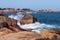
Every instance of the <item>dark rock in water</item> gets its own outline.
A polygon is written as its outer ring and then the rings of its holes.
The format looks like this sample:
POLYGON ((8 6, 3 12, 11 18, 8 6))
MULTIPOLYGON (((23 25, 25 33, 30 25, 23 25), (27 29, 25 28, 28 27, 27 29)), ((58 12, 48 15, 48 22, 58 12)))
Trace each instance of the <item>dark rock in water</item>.
POLYGON ((17 21, 11 18, 4 16, 0 16, 0 28, 4 28, 4 27, 16 32, 19 31, 20 31, 18 26, 17 25, 17 21))
POLYGON ((33 16, 29 14, 25 14, 21 21, 19 22, 22 24, 28 24, 33 23, 37 21, 33 16))
POLYGON ((33 23, 37 21, 37 19, 33 17, 33 23))

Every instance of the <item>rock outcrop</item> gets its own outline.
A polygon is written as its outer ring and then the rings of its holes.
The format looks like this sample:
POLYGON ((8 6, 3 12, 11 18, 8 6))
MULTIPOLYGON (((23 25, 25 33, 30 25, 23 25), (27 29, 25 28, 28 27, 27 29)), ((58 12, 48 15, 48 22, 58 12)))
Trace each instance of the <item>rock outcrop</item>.
POLYGON ((29 14, 25 14, 21 21, 19 22, 23 25, 24 24, 28 24, 33 23, 37 21, 33 16, 29 14))
POLYGON ((4 11, 0 10, 0 16, 3 16, 3 12, 4 11))
POLYGON ((19 26, 18 28, 16 20, 13 19, 5 16, 0 16, 0 29, 3 28, 7 28, 11 30, 16 32, 19 31, 19 26))
POLYGON ((48 38, 50 40, 60 40, 60 35, 56 33, 58 32, 54 30, 43 30, 43 32, 42 30, 40 34, 42 38, 48 38))

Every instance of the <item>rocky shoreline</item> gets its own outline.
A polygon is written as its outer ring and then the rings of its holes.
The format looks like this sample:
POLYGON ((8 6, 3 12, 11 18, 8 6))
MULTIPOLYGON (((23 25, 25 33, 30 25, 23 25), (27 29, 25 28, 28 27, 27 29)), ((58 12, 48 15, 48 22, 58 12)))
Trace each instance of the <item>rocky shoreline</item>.
MULTIPOLYGON (((30 31, 33 29, 29 29, 25 30, 20 28, 17 24, 17 20, 13 19, 14 18, 10 18, 8 17, 3 15, 1 10, 0 15, 0 40, 60 40, 60 30, 43 30, 39 33, 30 31)), ((20 20, 21 25, 33 23, 37 21, 32 15, 28 14, 27 14, 22 18, 21 22, 20 20)), ((12 12, 13 12, 13 11, 12 10, 12 12)))

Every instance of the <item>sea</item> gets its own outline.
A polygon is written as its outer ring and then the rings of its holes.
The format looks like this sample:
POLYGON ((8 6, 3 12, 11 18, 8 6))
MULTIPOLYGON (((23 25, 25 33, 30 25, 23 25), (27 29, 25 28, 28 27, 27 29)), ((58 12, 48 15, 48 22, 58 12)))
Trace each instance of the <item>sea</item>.
POLYGON ((29 30, 27 29, 32 29, 33 32, 39 32, 43 30, 60 30, 60 12, 28 12, 30 13, 24 12, 19 12, 17 13, 3 13, 4 16, 7 16, 16 20, 17 20, 17 25, 22 29, 29 30), (34 23, 22 25, 20 23, 21 20, 25 14, 29 14, 33 16, 33 17, 37 19, 38 20, 34 23))

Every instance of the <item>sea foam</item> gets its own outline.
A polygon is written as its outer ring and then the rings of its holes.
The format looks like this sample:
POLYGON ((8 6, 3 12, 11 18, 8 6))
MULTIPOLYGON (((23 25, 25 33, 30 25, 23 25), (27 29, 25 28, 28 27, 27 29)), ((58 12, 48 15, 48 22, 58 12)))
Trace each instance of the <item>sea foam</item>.
POLYGON ((18 24, 20 28, 25 29, 25 30, 32 29, 33 32, 39 32, 43 30, 51 29, 55 29, 57 28, 53 25, 46 24, 37 22, 29 24, 21 25, 20 22, 17 22, 17 24, 18 24))
POLYGON ((8 17, 12 18, 16 20, 20 21, 24 15, 23 14, 19 12, 20 13, 16 13, 16 15, 9 15, 8 17))

